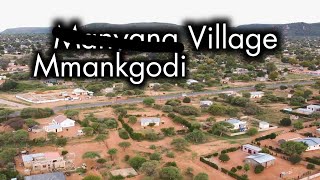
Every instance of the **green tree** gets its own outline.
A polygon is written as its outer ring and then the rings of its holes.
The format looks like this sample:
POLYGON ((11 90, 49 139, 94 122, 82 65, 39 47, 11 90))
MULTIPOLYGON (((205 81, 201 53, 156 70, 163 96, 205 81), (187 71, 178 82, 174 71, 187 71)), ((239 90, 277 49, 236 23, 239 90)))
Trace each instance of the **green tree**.
POLYGON ((301 142, 292 141, 289 141, 282 143, 280 146, 283 151, 284 152, 289 155, 299 155, 306 150, 308 146, 305 144, 301 142))
POLYGON ((112 148, 108 150, 108 154, 110 155, 112 161, 116 155, 118 151, 116 148, 112 148))
POLYGON ((176 138, 172 140, 171 144, 174 148, 175 149, 178 151, 183 151, 187 149, 189 145, 187 141, 185 139, 181 138, 176 138))
POLYGON ((277 71, 274 71, 269 74, 269 78, 274 81, 275 80, 278 78, 279 74, 277 71))
POLYGON ((209 180, 209 178, 208 174, 204 173, 200 173, 196 175, 193 180, 209 180))
POLYGON ((256 166, 254 170, 255 174, 259 174, 259 173, 263 172, 264 168, 264 166, 263 166, 259 164, 259 165, 256 166))
POLYGON ((147 160, 144 158, 140 156, 136 156, 132 158, 130 158, 128 162, 130 166, 134 168, 136 170, 140 169, 143 163, 145 163, 147 160))
POLYGON ((118 144, 120 148, 121 147, 124 151, 131 146, 131 143, 126 141, 122 141, 124 142, 121 142, 118 144))
POLYGON ((56 145, 59 146, 65 146, 67 143, 67 138, 62 137, 58 137, 56 140, 56 145))
POLYGON ((280 125, 285 126, 290 126, 292 122, 290 119, 291 118, 284 118, 280 121, 280 125))
POLYGON ((161 169, 159 174, 160 178, 160 179, 165 180, 182 180, 183 178, 178 168, 176 167, 168 166, 170 167, 164 167, 161 169))
POLYGON ((137 117, 135 116, 130 116, 128 122, 131 124, 135 124, 137 121, 137 117))
POLYGON ((91 127, 84 127, 82 130, 86 137, 87 136, 92 136, 94 131, 95 130, 91 127))
POLYGON ((89 175, 85 177, 84 176, 83 180, 102 180, 101 177, 94 175, 89 175))
POLYGON ((191 98, 189 97, 184 97, 183 102, 184 103, 190 103, 191 102, 191 98))
POLYGON ((250 170, 250 165, 246 163, 244 166, 244 169, 246 173, 250 170))
POLYGON ((230 158, 227 154, 223 153, 221 153, 219 157, 219 160, 223 162, 226 162, 230 160, 230 158))
POLYGON ((148 97, 148 98, 143 99, 143 104, 145 104, 147 106, 151 106, 155 103, 155 99, 153 98, 148 97))
POLYGON ((15 149, 11 148, 6 148, 1 151, 0 152, 0 165, 3 166, 9 163, 9 162, 13 162, 14 160, 14 158, 17 153, 15 149))
POLYGON ((293 123, 293 127, 296 129, 303 129, 304 128, 303 123, 302 121, 297 121, 293 123))
POLYGON ((255 128, 253 127, 249 129, 248 129, 246 133, 247 135, 252 136, 257 134, 258 132, 259 131, 255 128))
POLYGON ((9 115, 13 113, 14 111, 10 109, 1 109, 0 112, 0 117, 2 117, 6 120, 8 120, 9 115))
POLYGON ((233 125, 229 123, 224 121, 219 121, 221 122, 218 122, 214 124, 213 125, 211 129, 211 133, 213 133, 213 134, 221 136, 223 133, 228 132, 232 127, 233 129, 233 125))
POLYGON ((55 142, 57 138, 57 134, 54 132, 49 132, 47 133, 47 137, 49 141, 49 142, 54 143, 55 142))
POLYGON ((103 142, 107 139, 107 135, 103 134, 100 134, 96 136, 95 140, 99 142, 103 142))
POLYGON ((149 160, 151 161, 144 162, 141 167, 140 170, 148 176, 156 177, 158 172, 159 162, 155 160, 149 160))
POLYGON ((100 158, 100 154, 98 152, 88 151, 89 152, 85 152, 82 156, 83 159, 89 158, 88 159, 100 158))
POLYGON ((194 130, 194 131, 189 133, 189 134, 186 135, 186 139, 191 142, 194 143, 202 143, 206 141, 206 135, 200 130, 194 130))
MULTIPOLYGON (((255 85, 255 88, 257 91, 261 91, 266 88, 266 84, 264 83, 259 83, 255 85)), ((248 98, 251 96, 247 97, 248 98)), ((243 95, 243 97, 244 97, 244 96, 243 95)))
POLYGON ((158 161, 162 159, 160 158, 162 158, 160 153, 154 152, 156 153, 152 153, 150 156, 150 160, 157 160, 158 161))
POLYGON ((64 112, 65 116, 67 116, 69 118, 77 120, 79 119, 79 111, 77 110, 73 110, 69 109, 71 110, 67 110, 64 112))
POLYGON ((166 105, 162 106, 162 111, 165 112, 169 113, 173 111, 173 107, 170 105, 166 105))

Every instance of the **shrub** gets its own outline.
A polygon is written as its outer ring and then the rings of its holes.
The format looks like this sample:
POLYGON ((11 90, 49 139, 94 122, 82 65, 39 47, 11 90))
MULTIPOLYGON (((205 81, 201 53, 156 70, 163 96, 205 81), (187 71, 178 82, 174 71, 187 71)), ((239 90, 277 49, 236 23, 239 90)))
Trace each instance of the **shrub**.
POLYGON ((240 166, 237 166, 238 171, 239 170, 242 170, 242 166, 238 165, 240 166))
POLYGON ((221 160, 222 162, 226 162, 230 160, 230 157, 226 154, 222 153, 221 155, 220 153, 219 160, 221 160))
POLYGON ((311 170, 315 169, 315 165, 310 163, 307 164, 307 169, 311 169, 311 170))
POLYGON ((255 174, 259 174, 259 173, 263 172, 264 168, 262 165, 257 165, 254 170, 255 174))
POLYGON ((231 172, 235 172, 234 173, 238 170, 234 167, 232 167, 231 170, 231 172))
POLYGON ((124 129, 119 129, 118 132, 120 138, 125 139, 129 139, 129 135, 127 131, 124 129))
POLYGON ((292 123, 290 119, 291 118, 284 118, 280 121, 280 125, 285 126, 291 126, 291 122, 292 123))
POLYGON ((140 156, 136 156, 132 158, 130 158, 128 162, 130 166, 137 170, 141 168, 139 167, 141 167, 143 163, 147 161, 146 159, 140 156))
POLYGON ((178 99, 172 99, 168 100, 165 104, 166 105, 171 105, 172 107, 179 106, 181 103, 182 102, 178 99))
POLYGON ((162 111, 168 113, 172 112, 173 111, 173 107, 170 105, 166 105, 162 106, 162 111))
POLYGON ((320 165, 320 159, 313 157, 315 158, 306 157, 306 161, 317 165, 320 165))
POLYGON ((161 160, 161 154, 156 152, 150 155, 150 160, 157 160, 157 161, 161 160))
POLYGON ((298 163, 302 160, 300 156, 298 155, 292 155, 294 156, 290 156, 288 160, 293 164, 297 164, 298 163))
POLYGON ((68 154, 68 151, 64 150, 61 152, 62 157, 63 156, 65 155, 68 154))
POLYGON ((258 132, 259 131, 255 128, 251 128, 247 130, 246 134, 250 136, 256 135, 258 132))
POLYGON ((91 151, 87 151, 89 152, 84 153, 82 157, 83 159, 90 158, 88 159, 100 158, 100 154, 96 152, 91 151))
POLYGON ((170 166, 177 167, 177 166, 176 162, 168 162, 164 164, 164 167, 169 167, 170 166))
POLYGON ((143 99, 143 104, 145 104, 147 106, 151 106, 155 103, 155 99, 151 98, 148 97, 148 98, 143 99))
POLYGON ((191 102, 191 98, 189 97, 184 97, 183 102, 184 103, 190 103, 191 102))
POLYGON ((173 110, 178 113, 182 115, 187 115, 185 116, 194 115, 196 116, 200 114, 199 110, 193 106, 176 106, 178 107, 174 107, 173 110))
POLYGON ((99 158, 99 160, 98 158, 96 162, 100 164, 102 164, 106 162, 107 162, 107 160, 102 158, 99 158))
POLYGON ((203 157, 200 157, 200 161, 218 170, 219 169, 218 165, 217 165, 214 163, 210 161, 205 160, 203 157))
POLYGON ((174 152, 167 152, 166 156, 170 158, 174 158, 175 156, 174 152))
POLYGON ((135 116, 130 116, 128 122, 131 124, 135 124, 137 121, 137 117, 135 116))
POLYGON ((21 110, 20 116, 23 118, 46 118, 52 116, 54 113, 52 109, 48 108, 25 108, 21 110))

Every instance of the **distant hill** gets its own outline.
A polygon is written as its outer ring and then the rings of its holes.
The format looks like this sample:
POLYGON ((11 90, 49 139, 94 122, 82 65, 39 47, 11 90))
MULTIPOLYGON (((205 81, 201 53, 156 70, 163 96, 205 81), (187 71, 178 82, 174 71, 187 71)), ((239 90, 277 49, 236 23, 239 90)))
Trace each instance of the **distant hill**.
POLYGON ((22 27, 18 28, 13 28, 7 29, 0 33, 3 34, 46 34, 51 33, 51 28, 47 27, 22 27))
MULTIPOLYGON (((140 23, 120 24, 96 23, 88 24, 81 27, 86 31, 97 32, 123 31, 133 30, 131 31, 137 30, 142 31, 146 29, 151 30, 159 31, 164 30, 164 31, 169 29, 178 31, 182 30, 182 26, 174 24, 166 23, 159 23, 152 22, 148 23, 140 23)), ((320 23, 311 23, 311 24, 300 22, 301 23, 278 24, 251 24, 238 26, 237 28, 242 29, 263 29, 270 28, 279 29, 284 35, 296 37, 297 36, 320 36, 320 23)), ((0 34, 32 34, 51 33, 51 28, 47 27, 25 27, 21 28, 13 28, 5 30, 0 34)))

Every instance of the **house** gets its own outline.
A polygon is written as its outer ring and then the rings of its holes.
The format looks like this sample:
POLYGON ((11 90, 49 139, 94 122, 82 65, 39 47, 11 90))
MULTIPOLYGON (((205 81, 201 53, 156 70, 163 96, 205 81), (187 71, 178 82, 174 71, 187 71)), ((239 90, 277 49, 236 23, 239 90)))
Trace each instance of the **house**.
POLYGON ((125 168, 123 169, 118 169, 110 171, 111 175, 114 176, 119 176, 126 177, 131 176, 129 177, 136 176, 139 174, 132 168, 125 168))
POLYGON ((258 77, 257 76, 256 81, 263 82, 267 81, 267 78, 265 77, 258 77))
POLYGON ((237 130, 244 131, 246 130, 247 126, 245 121, 241 121, 237 119, 230 119, 225 122, 227 122, 233 125, 233 130, 237 130))
POLYGON ((198 81, 193 79, 188 79, 186 83, 189 85, 196 83, 198 83, 198 81))
POLYGON ((56 124, 61 126, 63 128, 74 127, 75 125, 75 121, 71 119, 70 119, 63 115, 58 115, 60 116, 56 116, 52 121, 52 124, 56 124))
POLYGON ((274 165, 275 161, 275 157, 272 156, 268 154, 264 153, 256 153, 258 154, 253 154, 246 157, 244 161, 249 164, 253 166, 261 165, 266 168, 272 165, 274 165))
POLYGON ((0 80, 6 80, 8 78, 5 76, 0 76, 0 80))
POLYGON ((160 84, 161 83, 149 83, 148 87, 151 89, 155 87, 156 86, 158 86, 159 88, 160 84))
POLYGON ((262 149, 258 147, 248 144, 243 145, 241 146, 241 150, 250 154, 255 154, 259 153, 262 149))
POLYGON ((250 98, 262 98, 260 97, 264 96, 264 92, 260 91, 256 91, 254 92, 250 92, 250 98))
POLYGON ((42 129, 39 125, 34 125, 36 126, 33 126, 29 128, 28 129, 29 132, 34 132, 35 133, 42 132, 43 131, 43 127, 42 129))
POLYGON ((91 96, 94 94, 92 93, 94 92, 85 90, 78 88, 77 88, 73 90, 72 94, 79 96, 80 95, 87 95, 91 96))
POLYGON ((304 108, 297 108, 297 109, 293 111, 301 114, 308 115, 309 115, 313 113, 314 112, 310 109, 304 108))
POLYGON ((24 180, 66 180, 66 178, 63 172, 54 172, 52 173, 40 174, 36 175, 26 176, 25 175, 24 180))
POLYGON ((62 132, 63 129, 62 129, 61 125, 55 124, 51 124, 49 125, 44 127, 44 130, 47 132, 62 132))
POLYGON ((259 129, 268 129, 270 126, 271 125, 267 122, 262 121, 260 122, 259 123, 259 129))
POLYGON ((154 126, 159 126, 161 121, 161 119, 156 117, 149 117, 145 118, 142 118, 140 122, 141 122, 141 126, 143 127, 148 126, 151 124, 154 124, 154 126))
POLYGON ((308 109, 312 111, 313 112, 320 111, 320 105, 308 105, 307 108, 308 109))
POLYGON ((22 155, 22 159, 24 167, 29 170, 34 171, 42 171, 40 172, 47 171, 45 172, 50 171, 58 169, 65 168, 66 162, 61 155, 57 152, 47 152, 45 153, 38 153, 34 154, 22 155))
POLYGON ((214 102, 207 100, 203 100, 205 101, 200 101, 200 107, 208 107, 212 105, 213 103, 214 102))
POLYGON ((301 142, 305 143, 308 147, 306 150, 306 151, 319 150, 320 148, 320 138, 315 138, 310 137, 306 138, 293 140, 296 142, 301 142))

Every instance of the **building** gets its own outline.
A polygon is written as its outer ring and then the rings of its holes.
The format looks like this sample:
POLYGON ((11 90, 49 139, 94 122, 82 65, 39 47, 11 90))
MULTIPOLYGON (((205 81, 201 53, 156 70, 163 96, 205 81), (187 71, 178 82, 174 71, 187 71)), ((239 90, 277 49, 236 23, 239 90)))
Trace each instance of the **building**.
POLYGON ((260 123, 259 121, 259 129, 269 129, 270 125, 268 122, 261 121, 260 123))
POLYGON ((25 155, 22 155, 22 159, 24 167, 29 170, 34 171, 42 171, 40 172, 48 171, 52 171, 57 169, 61 169, 65 168, 65 163, 66 163, 62 156, 57 152, 47 152, 45 153, 41 153, 25 155))
POLYGON ((29 128, 28 129, 29 132, 34 132, 35 133, 42 132, 43 131, 43 127, 42 129, 39 125, 34 125, 36 126, 33 126, 29 128))
POLYGON ((24 180, 66 180, 66 179, 65 175, 61 172, 55 172, 51 173, 41 174, 36 175, 26 176, 25 175, 24 180))
POLYGON ((310 109, 304 108, 296 108, 298 109, 294 110, 294 112, 306 115, 309 115, 313 113, 314 112, 310 109))
POLYGON ((63 129, 61 125, 57 124, 51 124, 49 125, 44 127, 44 130, 47 132, 57 132, 55 133, 59 132, 62 132, 63 129))
POLYGON ((56 116, 52 121, 52 124, 56 124, 61 126, 63 128, 67 128, 76 126, 75 125, 75 121, 71 119, 70 119, 63 115, 58 115, 60 116, 56 116))
POLYGON ((320 105, 308 105, 307 108, 308 109, 312 111, 313 112, 320 111, 320 105))
POLYGON ((154 86, 160 87, 160 83, 149 83, 148 87, 152 89, 152 88, 156 87, 154 86))
POLYGON ((142 118, 140 122, 141 122, 141 126, 146 127, 144 126, 149 126, 150 124, 154 124, 154 126, 159 126, 161 122, 161 119, 156 117, 148 117, 146 118, 142 118))
POLYGON ((320 148, 320 138, 315 138, 310 137, 306 138, 293 140, 296 142, 301 142, 305 143, 308 147, 306 150, 306 151, 319 150, 320 148))
POLYGON ((200 101, 200 107, 208 107, 212 105, 214 103, 212 101, 206 100, 204 101, 200 101))
POLYGON ((196 83, 198 83, 198 81, 193 79, 188 79, 186 83, 189 85, 196 83))
POLYGON ((242 145, 241 150, 250 154, 255 154, 259 153, 262 149, 258 147, 248 144, 244 144, 246 145, 242 145))
POLYGON ((237 119, 230 119, 225 122, 227 122, 233 125, 233 128, 231 129, 236 130, 245 131, 247 129, 247 125, 245 121, 241 121, 237 119))
POLYGON ((264 92, 260 91, 256 91, 254 92, 250 92, 250 98, 262 98, 260 97, 264 96, 264 92))
POLYGON ((139 174, 132 168, 125 168, 123 169, 119 169, 110 171, 111 175, 114 176, 119 176, 126 177, 131 176, 129 177, 136 176, 139 174))
POLYGON ((253 154, 246 157, 244 161, 249 164, 253 166, 261 165, 266 168, 272 165, 274 165, 275 161, 275 157, 272 156, 268 154, 264 153, 256 153, 258 154, 253 154))
POLYGON ((317 133, 320 134, 320 128, 318 128, 317 130, 316 128, 317 133))
POLYGON ((94 94, 92 93, 94 92, 85 90, 78 88, 77 88, 73 90, 72 94, 79 96, 80 95, 87 95, 91 96, 94 94))

